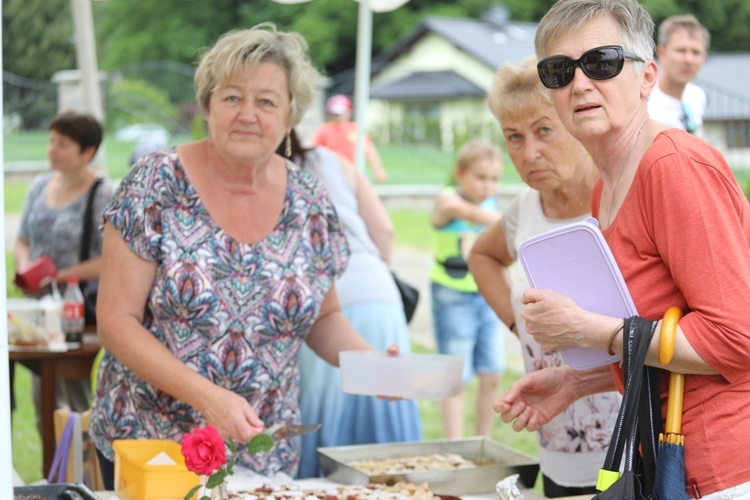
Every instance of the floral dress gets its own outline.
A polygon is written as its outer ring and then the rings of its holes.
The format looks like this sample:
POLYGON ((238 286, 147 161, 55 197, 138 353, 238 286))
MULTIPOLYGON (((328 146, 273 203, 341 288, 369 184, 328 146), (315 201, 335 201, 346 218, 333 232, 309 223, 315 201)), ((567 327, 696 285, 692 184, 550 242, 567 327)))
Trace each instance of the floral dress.
MULTIPOLYGON (((339 220, 320 182, 288 162, 288 179, 285 201, 276 227, 265 239, 253 244, 239 242, 217 226, 195 192, 174 150, 147 156, 134 165, 120 185, 104 215, 137 256, 157 263, 156 276, 145 306, 144 326, 186 365, 218 385, 243 396, 267 425, 279 422, 299 423, 297 353, 317 317, 322 302, 333 282, 344 270, 350 254, 339 220)), ((171 439, 179 442, 184 434, 206 424, 205 418, 191 406, 148 384, 108 353, 102 358, 90 430, 95 446, 111 461, 113 439, 171 439)), ((279 441, 269 453, 238 458, 240 463, 260 473, 295 472, 299 461, 299 439, 279 441)))

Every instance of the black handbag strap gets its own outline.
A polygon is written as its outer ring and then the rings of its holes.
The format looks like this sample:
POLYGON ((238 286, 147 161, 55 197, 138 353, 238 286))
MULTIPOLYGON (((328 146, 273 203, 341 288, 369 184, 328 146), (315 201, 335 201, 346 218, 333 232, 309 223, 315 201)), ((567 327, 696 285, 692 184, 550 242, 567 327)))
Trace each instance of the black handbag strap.
POLYGON ((88 194, 84 216, 80 247, 80 256, 79 263, 88 260, 90 252, 90 242, 94 224, 92 218, 93 204, 96 192, 99 186, 102 182, 102 178, 97 178, 90 188, 88 194))
MULTIPOLYGON (((663 431, 663 420, 661 414, 661 404, 659 378, 659 369, 651 366, 645 366, 641 400, 639 407, 638 425, 640 441, 644 483, 644 493, 650 495, 655 483, 655 479, 657 464, 658 437, 663 431)), ((652 326, 651 337, 656 326, 657 322, 651 322, 652 326)))
POLYGON ((658 369, 644 366, 645 358, 657 323, 636 316, 625 320, 623 331, 623 366, 625 382, 625 391, 616 424, 604 463, 603 469, 614 472, 619 470, 626 444, 629 449, 625 464, 624 472, 633 471, 641 465, 644 470, 648 493, 652 489, 655 466, 655 445, 654 428, 661 428, 661 417, 659 404, 658 369), (642 443, 644 456, 642 465, 637 448, 642 443), (658 427, 653 426, 658 422, 658 427))

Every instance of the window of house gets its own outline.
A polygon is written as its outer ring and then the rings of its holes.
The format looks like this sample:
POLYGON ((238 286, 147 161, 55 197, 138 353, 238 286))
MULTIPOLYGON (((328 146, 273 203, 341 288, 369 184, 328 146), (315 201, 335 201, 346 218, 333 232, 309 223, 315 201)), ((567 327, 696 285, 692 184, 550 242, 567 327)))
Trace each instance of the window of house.
POLYGON ((417 103, 407 103, 404 108, 406 117, 411 118, 439 118, 440 112, 440 106, 438 102, 421 102, 417 103))
POLYGON ((726 123, 727 146, 730 148, 750 148, 750 120, 739 120, 737 121, 730 121, 726 123))
POLYGON ((440 106, 439 102, 416 102, 404 104, 404 119, 402 124, 404 133, 404 139, 406 143, 423 144, 432 144, 436 145, 440 144, 441 137, 440 128, 440 106))

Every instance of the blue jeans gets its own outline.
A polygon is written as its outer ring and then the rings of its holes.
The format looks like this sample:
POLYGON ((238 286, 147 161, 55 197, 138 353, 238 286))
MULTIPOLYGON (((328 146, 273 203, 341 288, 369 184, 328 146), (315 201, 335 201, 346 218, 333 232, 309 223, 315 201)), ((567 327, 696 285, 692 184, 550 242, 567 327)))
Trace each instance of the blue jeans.
POLYGON ((504 334, 500 328, 500 320, 479 293, 457 291, 432 282, 432 305, 434 329, 439 353, 463 356, 465 360, 463 374, 463 381, 466 385, 475 374, 502 374, 505 370, 504 334))

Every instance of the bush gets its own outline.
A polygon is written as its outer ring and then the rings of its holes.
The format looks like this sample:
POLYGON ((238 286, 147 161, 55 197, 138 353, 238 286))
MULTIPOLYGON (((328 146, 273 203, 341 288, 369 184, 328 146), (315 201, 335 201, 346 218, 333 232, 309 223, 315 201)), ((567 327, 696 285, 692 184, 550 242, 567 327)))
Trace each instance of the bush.
POLYGON ((108 88, 107 103, 107 129, 113 131, 125 126, 140 123, 157 123, 162 125, 173 133, 177 132, 179 126, 177 122, 178 114, 178 107, 171 102, 167 92, 144 81, 123 79, 114 83, 108 88))

